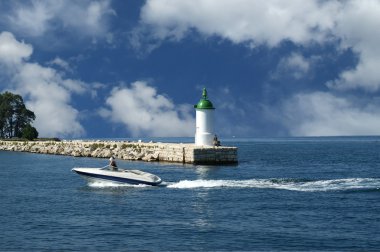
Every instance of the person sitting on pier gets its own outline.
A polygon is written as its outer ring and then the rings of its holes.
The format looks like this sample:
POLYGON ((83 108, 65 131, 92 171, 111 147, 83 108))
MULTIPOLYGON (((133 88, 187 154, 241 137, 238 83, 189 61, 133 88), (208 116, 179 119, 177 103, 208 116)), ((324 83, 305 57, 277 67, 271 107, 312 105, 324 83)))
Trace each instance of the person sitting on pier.
POLYGON ((110 162, 109 166, 111 170, 116 171, 118 170, 116 162, 114 157, 112 155, 109 160, 110 160, 110 162))
POLYGON ((215 135, 213 141, 213 145, 216 146, 220 146, 220 141, 218 139, 217 135, 215 135))

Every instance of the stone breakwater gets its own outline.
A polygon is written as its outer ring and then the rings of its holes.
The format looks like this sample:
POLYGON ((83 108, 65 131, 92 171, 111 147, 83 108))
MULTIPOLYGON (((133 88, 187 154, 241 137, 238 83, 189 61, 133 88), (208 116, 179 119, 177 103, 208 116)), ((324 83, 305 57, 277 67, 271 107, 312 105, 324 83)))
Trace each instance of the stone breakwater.
POLYGON ((196 146, 193 144, 171 143, 150 143, 119 141, 88 141, 76 140, 73 141, 0 141, 0 150, 5 151, 14 151, 47 154, 63 155, 79 157, 84 157, 107 158, 113 156, 118 159, 128 160, 159 161, 198 164, 233 164, 238 162, 237 147, 230 147, 222 146, 218 147, 196 146))

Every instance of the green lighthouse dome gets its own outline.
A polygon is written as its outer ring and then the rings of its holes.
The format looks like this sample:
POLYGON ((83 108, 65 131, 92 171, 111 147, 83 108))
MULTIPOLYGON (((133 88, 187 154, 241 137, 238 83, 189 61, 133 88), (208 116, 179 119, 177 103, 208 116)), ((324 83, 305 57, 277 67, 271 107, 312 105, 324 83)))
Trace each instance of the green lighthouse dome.
POLYGON ((194 105, 194 108, 201 109, 216 109, 213 106, 212 102, 209 99, 208 101, 207 92, 206 88, 203 88, 202 99, 197 103, 199 104, 194 105))

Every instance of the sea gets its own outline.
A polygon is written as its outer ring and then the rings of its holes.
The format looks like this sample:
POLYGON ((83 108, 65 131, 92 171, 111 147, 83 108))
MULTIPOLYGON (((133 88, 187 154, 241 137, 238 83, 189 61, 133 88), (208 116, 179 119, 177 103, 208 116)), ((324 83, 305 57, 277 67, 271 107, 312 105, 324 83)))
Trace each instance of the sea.
MULTIPOLYGON (((311 137, 307 138, 241 138, 221 139, 223 145, 238 147, 239 163, 235 165, 217 165, 213 166, 117 160, 119 167, 143 170, 158 175, 164 182, 159 186, 132 186, 103 182, 89 183, 70 170, 74 167, 102 167, 108 164, 108 159, 101 159, 0 151, 0 251, 380 251, 380 137, 311 137)), ((159 140, 165 142, 192 142, 192 138, 168 138, 159 140)))

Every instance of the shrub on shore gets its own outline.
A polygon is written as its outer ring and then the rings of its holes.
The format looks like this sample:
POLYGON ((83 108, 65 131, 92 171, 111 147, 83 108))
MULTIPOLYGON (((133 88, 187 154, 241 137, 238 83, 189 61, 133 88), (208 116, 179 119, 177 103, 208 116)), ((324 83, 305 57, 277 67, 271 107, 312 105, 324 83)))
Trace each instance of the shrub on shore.
POLYGON ((28 125, 23 129, 22 133, 22 137, 29 140, 33 140, 37 138, 38 138, 38 133, 36 129, 32 126, 30 124, 28 125))

